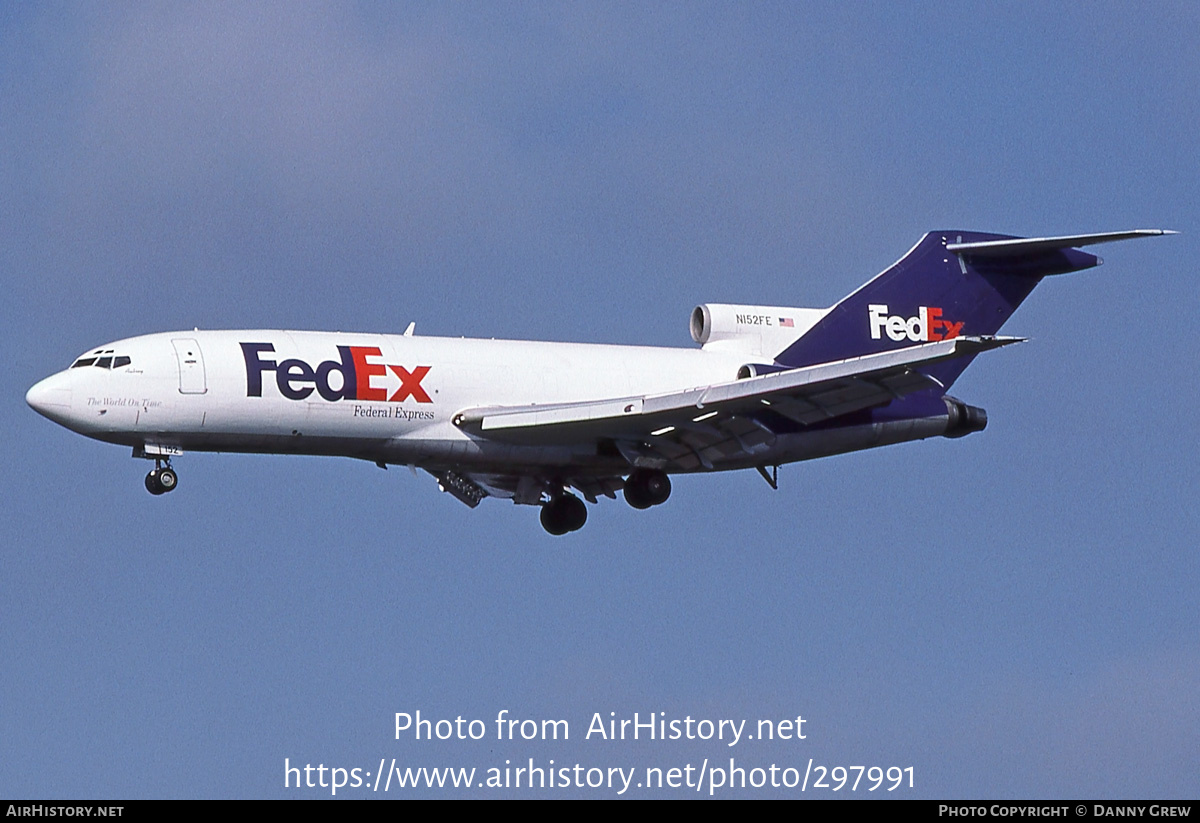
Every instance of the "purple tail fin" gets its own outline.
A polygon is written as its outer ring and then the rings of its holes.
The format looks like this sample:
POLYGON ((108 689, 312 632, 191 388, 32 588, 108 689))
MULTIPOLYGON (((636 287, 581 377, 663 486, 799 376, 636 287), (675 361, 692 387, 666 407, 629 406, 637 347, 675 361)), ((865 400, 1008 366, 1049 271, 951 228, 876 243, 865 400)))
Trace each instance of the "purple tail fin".
MULTIPOLYGON (((977 336, 994 335, 1044 276, 1087 269, 1103 262, 1098 257, 1068 246, 1070 241, 1079 246, 1086 236, 1028 241, 1006 235, 959 231, 940 231, 927 233, 903 258, 841 301, 807 333, 775 358, 780 364, 795 368, 966 335, 977 336)), ((921 369, 948 388, 969 364, 971 358, 959 358, 921 369)), ((1093 243, 1123 237, 1091 235, 1093 243)))

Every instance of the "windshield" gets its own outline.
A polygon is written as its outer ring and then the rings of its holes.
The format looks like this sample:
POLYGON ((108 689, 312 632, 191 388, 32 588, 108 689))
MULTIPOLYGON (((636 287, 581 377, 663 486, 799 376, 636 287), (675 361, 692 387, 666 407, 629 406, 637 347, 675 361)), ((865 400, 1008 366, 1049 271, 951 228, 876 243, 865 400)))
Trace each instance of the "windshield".
POLYGON ((92 366, 109 370, 131 365, 131 358, 127 356, 115 355, 115 350, 97 350, 77 359, 69 368, 78 368, 92 366))

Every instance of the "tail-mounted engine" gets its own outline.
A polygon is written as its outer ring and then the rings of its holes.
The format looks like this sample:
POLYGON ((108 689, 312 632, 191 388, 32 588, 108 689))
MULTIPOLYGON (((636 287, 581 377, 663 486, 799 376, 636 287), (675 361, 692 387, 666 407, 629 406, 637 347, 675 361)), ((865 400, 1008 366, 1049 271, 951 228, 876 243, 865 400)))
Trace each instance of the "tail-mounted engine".
POLYGON ((825 309, 738 305, 709 303, 697 306, 691 314, 690 327, 692 339, 706 348, 711 347, 763 356, 770 361, 815 325, 827 313, 825 309))
POLYGON ((961 437, 971 433, 984 430, 987 424, 987 413, 983 408, 975 407, 949 396, 943 398, 948 410, 948 422, 944 436, 950 438, 961 437))

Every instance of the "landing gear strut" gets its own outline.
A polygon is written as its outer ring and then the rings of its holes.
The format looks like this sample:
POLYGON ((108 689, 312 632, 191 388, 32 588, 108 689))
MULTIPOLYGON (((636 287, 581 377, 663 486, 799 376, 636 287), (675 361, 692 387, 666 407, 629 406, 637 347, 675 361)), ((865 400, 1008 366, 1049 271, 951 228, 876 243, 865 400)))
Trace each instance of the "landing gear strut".
POLYGON ((624 495, 627 502, 633 507, 639 509, 645 509, 665 502, 671 494, 671 486, 669 478, 665 472, 654 470, 637 469, 625 480, 624 495))
POLYGON ((587 517, 586 505, 575 495, 567 493, 562 493, 543 506, 540 516, 540 520, 543 527, 547 532, 553 535, 561 535, 580 529, 585 524, 587 517))
POLYGON ((156 468, 146 475, 145 484, 147 491, 156 496, 174 490, 178 482, 177 475, 172 468, 168 457, 165 462, 161 459, 155 458, 156 468))

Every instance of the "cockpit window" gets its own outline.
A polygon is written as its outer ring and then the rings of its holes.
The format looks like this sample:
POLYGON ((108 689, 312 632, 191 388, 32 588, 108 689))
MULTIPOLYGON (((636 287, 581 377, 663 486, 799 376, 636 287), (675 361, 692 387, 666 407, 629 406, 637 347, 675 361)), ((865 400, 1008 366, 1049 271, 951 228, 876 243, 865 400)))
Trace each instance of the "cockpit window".
POLYGON ((106 369, 115 369, 130 365, 132 359, 128 356, 114 356, 114 350, 97 350, 91 354, 77 359, 69 368, 77 368, 91 366, 106 369))

